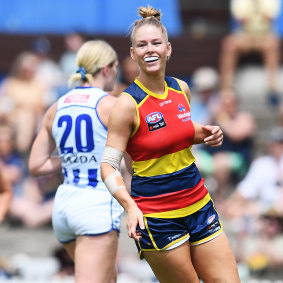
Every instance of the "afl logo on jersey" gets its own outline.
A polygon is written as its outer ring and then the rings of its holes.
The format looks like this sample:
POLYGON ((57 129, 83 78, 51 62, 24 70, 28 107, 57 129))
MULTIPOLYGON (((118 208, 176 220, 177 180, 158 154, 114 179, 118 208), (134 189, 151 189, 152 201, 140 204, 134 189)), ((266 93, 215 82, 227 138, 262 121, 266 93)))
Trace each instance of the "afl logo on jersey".
POLYGON ((148 124, 149 123, 153 124, 159 122, 161 119, 162 121, 163 116, 162 113, 158 112, 154 112, 146 116, 146 120, 148 124))
POLYGON ((155 112, 151 113, 146 116, 146 120, 148 127, 149 131, 152 131, 157 130, 166 126, 166 125, 165 121, 161 112, 155 112))

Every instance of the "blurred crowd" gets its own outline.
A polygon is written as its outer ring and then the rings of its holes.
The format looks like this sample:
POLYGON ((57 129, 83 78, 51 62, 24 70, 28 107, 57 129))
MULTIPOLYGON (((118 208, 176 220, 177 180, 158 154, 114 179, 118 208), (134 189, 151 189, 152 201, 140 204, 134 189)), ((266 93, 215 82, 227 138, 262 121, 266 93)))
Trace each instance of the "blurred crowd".
MULTIPOLYGON (((269 274, 279 274, 277 278, 283 278, 283 107, 283 92, 278 85, 281 58, 280 49, 280 40, 274 32, 272 24, 279 12, 280 0, 231 0, 231 13, 234 29, 223 38, 218 69, 208 66, 200 66, 188 79, 191 89, 191 110, 192 120, 204 124, 219 124, 224 133, 224 142, 220 148, 212 148, 201 145, 195 146, 193 150, 198 166, 205 178, 207 188, 215 201, 215 205, 222 219, 224 228, 230 237, 244 281, 251 275, 262 276, 269 274), (264 104, 254 96, 253 104, 249 108, 243 89, 236 79, 235 73, 240 70, 240 60, 243 56, 248 59, 252 53, 257 53, 263 58, 261 67, 265 72, 264 104), (261 111, 270 112, 269 123, 259 124, 261 111)), ((68 76, 76 69, 75 54, 84 41, 84 37, 77 33, 65 35, 65 50, 59 61, 52 60, 52 50, 48 38, 38 37, 30 49, 18 55, 10 69, 0 83, 0 167, 4 180, 11 185, 13 195, 7 216, 4 222, 12 227, 26 227, 33 228, 51 225, 53 198, 57 187, 62 180, 62 175, 38 177, 31 177, 27 169, 27 163, 32 142, 37 132, 43 114, 51 104, 66 92, 68 76)), ((138 73, 137 67, 130 57, 120 58, 120 71, 116 87, 111 94, 117 96, 134 80, 138 73)), ((71 263, 62 250, 55 253, 62 266, 61 274, 71 275, 73 271, 71 263)), ((0 272, 8 274, 10 269, 2 267, 0 261, 0 272)), ((258 83, 255 81, 249 81, 250 88, 258 83)))

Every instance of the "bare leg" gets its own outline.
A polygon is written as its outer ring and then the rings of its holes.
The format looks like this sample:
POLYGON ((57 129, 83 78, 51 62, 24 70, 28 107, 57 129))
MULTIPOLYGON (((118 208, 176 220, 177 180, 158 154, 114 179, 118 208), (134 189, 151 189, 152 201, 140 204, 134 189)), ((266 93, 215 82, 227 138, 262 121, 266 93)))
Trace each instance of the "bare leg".
POLYGON ((230 88, 233 86, 234 74, 239 56, 237 48, 237 38, 232 35, 228 35, 223 39, 221 51, 220 62, 220 70, 221 88, 230 88))
POLYGON ((261 41, 263 45, 262 47, 262 51, 267 72, 267 79, 268 85, 271 90, 275 91, 277 86, 277 73, 279 68, 280 60, 280 42, 278 38, 274 36, 267 36, 267 38, 261 41))
POLYGON ((210 241, 203 244, 191 247, 191 251, 192 259, 194 266, 201 279, 206 283, 214 283, 218 282, 225 283, 240 283, 235 257, 234 256, 228 240, 225 234, 223 232, 221 235, 214 239, 210 241))
POLYGON ((156 251, 144 252, 145 259, 146 259, 158 280, 162 283, 198 283, 200 282, 191 261, 190 248, 189 242, 187 241, 182 245, 174 249, 167 251, 156 251))
MULTIPOLYGON (((113 283, 117 281, 116 259, 118 243, 118 235, 116 231, 112 231, 106 234, 98 236, 81 236, 77 237, 74 253, 75 263, 75 283, 113 283)), ((66 248, 71 257, 72 253, 73 246, 67 246, 66 248)))

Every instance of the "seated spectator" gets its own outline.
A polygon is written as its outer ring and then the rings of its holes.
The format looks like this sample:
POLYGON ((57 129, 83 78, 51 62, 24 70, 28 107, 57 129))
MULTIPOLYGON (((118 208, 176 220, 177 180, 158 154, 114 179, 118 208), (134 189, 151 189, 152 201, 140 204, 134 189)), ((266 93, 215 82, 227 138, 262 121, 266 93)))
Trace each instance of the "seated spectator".
POLYGON ((236 181, 243 177, 250 164, 252 157, 252 147, 256 126, 253 116, 248 112, 242 111, 238 108, 239 104, 237 96, 233 89, 226 89, 221 91, 220 96, 220 101, 218 105, 218 109, 214 114, 214 120, 212 123, 218 124, 222 129, 224 136, 224 140, 222 146, 218 148, 213 148, 203 147, 203 150, 210 154, 212 159, 213 173, 212 173, 217 185, 215 196, 215 200, 222 200, 226 198, 230 192, 229 188, 233 184, 233 180, 236 181))
POLYGON ((15 147, 15 132, 12 126, 5 122, 1 122, 0 125, 0 161, 1 171, 6 181, 12 186, 13 190, 13 197, 19 194, 21 190, 21 184, 26 174, 27 169, 24 161, 21 155, 17 151, 15 147))
MULTIPOLYGON (((0 169, 4 179, 11 188, 13 195, 9 208, 7 218, 8 222, 12 224, 22 224, 27 227, 37 227, 50 222, 52 214, 53 198, 58 183, 61 182, 60 176, 56 174, 44 177, 36 178, 29 177, 27 174, 26 164, 22 157, 16 152, 14 145, 14 132, 12 127, 7 124, 2 123, 0 126, 0 169)), ((1 215, 1 210, 4 209, 8 202, 3 207, 1 203, 2 196, 0 199, 0 217, 1 215)))
POLYGON ((9 182, 4 178, 2 173, 1 166, 0 167, 0 208, 0 224, 4 221, 5 217, 8 212, 11 203, 12 197, 12 188, 9 182))
POLYGON ((282 270, 283 264, 283 211, 282 207, 283 193, 283 127, 274 127, 268 133, 266 148, 266 153, 258 157, 253 160, 247 173, 243 179, 239 182, 233 194, 226 200, 216 207, 223 217, 224 222, 229 226, 231 233, 235 233, 235 245, 242 248, 237 250, 237 260, 246 264, 254 275, 259 275, 271 271, 273 275, 278 270, 282 270))
POLYGON ((10 74, 3 80, 0 91, 0 118, 5 119, 15 128, 15 147, 22 155, 27 155, 29 151, 38 126, 38 122, 41 118, 45 110, 45 97, 44 97, 46 89, 42 82, 35 78, 39 62, 38 58, 34 53, 28 52, 22 52, 15 60, 11 68, 10 74))
POLYGON ((195 70, 192 76, 191 100, 190 105, 191 103, 191 113, 192 119, 196 122, 200 124, 206 125, 211 123, 219 101, 219 75, 217 71, 211 67, 205 66, 199 68, 195 70))
POLYGON ((243 235, 244 234, 240 235, 240 242, 241 250, 239 253, 239 260, 247 264, 252 274, 257 275, 261 275, 268 272, 274 274, 282 269, 283 265, 283 220, 282 215, 277 215, 273 213, 265 213, 259 216, 257 223, 257 229, 251 233, 243 235))
POLYGON ((9 219, 11 224, 15 224, 24 225, 25 227, 34 228, 43 226, 51 224, 53 203, 56 189, 62 181, 61 173, 36 178, 30 177, 26 177, 22 183, 21 190, 18 194, 13 197, 11 206, 9 212, 9 219))
MULTIPOLYGON (((191 104, 191 116, 194 121, 200 124, 207 125, 213 123, 214 119, 215 113, 219 104, 219 74, 213 67, 204 66, 195 70, 192 76, 191 99, 190 106, 191 104)), ((210 190, 213 190, 215 186, 215 183, 212 178, 210 178, 213 172, 213 165, 211 156, 204 150, 202 150, 202 145, 194 145, 192 149, 193 153, 196 158, 196 163, 201 171, 206 177, 206 183, 210 182, 209 186, 210 190)))
POLYGON ((271 129, 268 137, 269 141, 267 145, 267 154, 258 157, 252 161, 251 165, 244 179, 239 183, 236 190, 226 202, 222 209, 227 218, 257 217, 269 211, 273 211, 283 216, 282 206, 283 192, 283 127, 275 127, 271 129))
POLYGON ((238 27, 235 32, 228 35, 223 39, 220 62, 221 88, 232 88, 233 86, 234 74, 239 57, 243 54, 253 51, 257 52, 262 55, 262 56, 267 73, 267 83, 269 92, 273 103, 278 103, 276 94, 277 90, 277 75, 280 62, 280 40, 273 30, 273 20, 278 16, 280 9, 280 0, 231 0, 231 13, 233 18, 236 22, 238 27))

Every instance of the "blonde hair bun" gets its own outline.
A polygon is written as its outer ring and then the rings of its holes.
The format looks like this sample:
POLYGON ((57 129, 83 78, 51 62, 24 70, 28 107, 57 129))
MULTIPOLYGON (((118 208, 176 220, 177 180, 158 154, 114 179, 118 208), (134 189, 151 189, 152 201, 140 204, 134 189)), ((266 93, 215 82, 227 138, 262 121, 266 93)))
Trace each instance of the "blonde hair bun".
POLYGON ((158 20, 159 22, 161 19, 161 15, 160 11, 159 11, 154 8, 150 6, 146 7, 140 7, 139 9, 139 13, 142 18, 154 18, 158 20))

